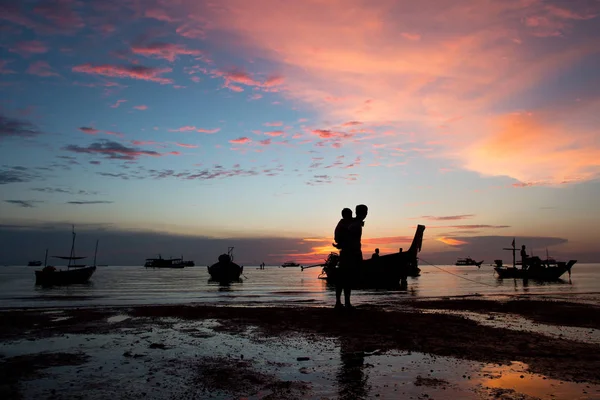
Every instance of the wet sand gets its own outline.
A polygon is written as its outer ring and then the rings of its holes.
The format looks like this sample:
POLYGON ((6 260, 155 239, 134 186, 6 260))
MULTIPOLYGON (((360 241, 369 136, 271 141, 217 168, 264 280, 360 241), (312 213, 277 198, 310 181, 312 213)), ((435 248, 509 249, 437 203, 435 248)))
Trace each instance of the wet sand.
POLYGON ((0 373, 7 378, 0 384, 0 398, 141 398, 318 398, 479 398, 527 399, 540 398, 600 398, 600 353, 598 344, 587 341, 585 336, 564 338, 544 334, 544 326, 578 327, 597 334, 599 307, 565 302, 463 300, 430 300, 404 303, 383 309, 364 305, 351 312, 337 312, 331 308, 277 307, 145 306, 141 307, 0 311, 0 373), (521 316, 534 321, 541 329, 527 332, 500 326, 488 326, 460 315, 463 310, 488 316, 492 313, 521 316), (431 311, 452 310, 453 314, 431 311))

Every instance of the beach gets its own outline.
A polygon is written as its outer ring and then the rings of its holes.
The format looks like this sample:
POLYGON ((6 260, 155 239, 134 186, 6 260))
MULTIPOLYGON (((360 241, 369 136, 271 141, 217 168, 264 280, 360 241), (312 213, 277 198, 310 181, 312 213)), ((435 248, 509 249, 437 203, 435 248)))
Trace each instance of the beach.
POLYGON ((600 399, 600 308, 581 295, 578 302, 558 301, 542 297, 491 300, 473 297, 400 300, 377 305, 360 304, 355 311, 336 311, 331 307, 298 306, 158 305, 5 310, 0 313, 0 347, 3 381, 0 393, 3 399, 56 398, 64 399, 141 398, 247 398, 251 399, 328 398, 411 398, 415 399, 488 398, 515 399, 600 399))

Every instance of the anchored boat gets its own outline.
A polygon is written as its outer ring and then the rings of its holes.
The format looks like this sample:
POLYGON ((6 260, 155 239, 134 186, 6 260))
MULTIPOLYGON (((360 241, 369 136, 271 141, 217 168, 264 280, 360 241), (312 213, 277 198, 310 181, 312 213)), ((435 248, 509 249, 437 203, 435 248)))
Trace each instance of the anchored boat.
POLYGON ((517 268, 517 263, 515 257, 515 253, 519 250, 515 246, 515 241, 513 240, 511 248, 502 249, 512 251, 513 257, 513 266, 508 266, 504 265, 501 259, 495 260, 495 265, 494 269, 500 279, 508 278, 519 279, 529 279, 543 281, 552 281, 559 280, 562 275, 568 272, 570 278, 571 273, 571 269, 578 260, 561 261, 557 261, 553 258, 548 257, 544 260, 536 256, 530 256, 525 258, 524 262, 521 262, 521 268, 517 268))
MULTIPOLYGON (((420 251, 422 246, 423 234, 425 229, 425 225, 418 225, 411 246, 407 251, 384 255, 374 258, 363 260, 360 267, 356 272, 353 281, 353 287, 358 288, 396 288, 401 286, 406 283, 407 277, 411 277, 418 276, 420 272, 417 255, 420 251)), ((339 265, 339 253, 332 252, 327 258, 324 263, 301 268, 303 269, 321 266, 324 268, 319 276, 320 279, 325 279, 329 283, 335 284, 338 277, 339 265)))
POLYGON ((240 276, 243 271, 243 267, 233 262, 233 251, 234 247, 228 247, 228 251, 227 254, 221 254, 218 258, 218 262, 212 265, 207 267, 212 281, 223 283, 228 283, 240 280, 240 276))
POLYGON ((94 257, 94 265, 90 266, 83 264, 75 264, 75 261, 88 258, 84 256, 75 257, 75 244, 76 234, 73 226, 72 235, 72 242, 71 251, 69 256, 54 256, 52 257, 68 261, 67 269, 60 270, 53 266, 47 265, 47 256, 48 252, 47 249, 44 263, 45 267, 41 270, 35 271, 36 285, 48 286, 59 285, 79 284, 88 282, 96 269, 96 260, 98 245, 97 240, 94 257))

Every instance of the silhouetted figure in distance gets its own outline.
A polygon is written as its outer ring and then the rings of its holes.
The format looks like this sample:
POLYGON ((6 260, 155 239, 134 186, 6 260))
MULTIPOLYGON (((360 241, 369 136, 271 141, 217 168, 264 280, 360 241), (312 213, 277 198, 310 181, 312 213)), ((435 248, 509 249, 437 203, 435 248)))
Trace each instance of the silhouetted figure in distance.
POLYGON ((527 269, 527 258, 528 258, 525 245, 522 245, 520 252, 522 265, 522 269, 527 269))
POLYGON ((340 258, 336 282, 336 303, 335 308, 339 309, 343 307, 341 301, 341 293, 344 292, 345 306, 348 309, 353 309, 350 299, 352 281, 358 270, 362 262, 361 240, 364 221, 368 213, 368 207, 363 204, 355 206, 356 216, 352 221, 348 228, 348 232, 347 240, 343 245, 340 251, 340 258))
POLYGON ((352 210, 348 208, 344 208, 341 213, 342 217, 338 223, 335 229, 334 234, 334 239, 335 243, 331 243, 334 247, 341 250, 344 246, 348 239, 348 229, 353 220, 352 210))
POLYGON ((373 253, 371 258, 377 260, 375 259, 379 259, 379 248, 376 248, 375 251, 375 253, 373 253))

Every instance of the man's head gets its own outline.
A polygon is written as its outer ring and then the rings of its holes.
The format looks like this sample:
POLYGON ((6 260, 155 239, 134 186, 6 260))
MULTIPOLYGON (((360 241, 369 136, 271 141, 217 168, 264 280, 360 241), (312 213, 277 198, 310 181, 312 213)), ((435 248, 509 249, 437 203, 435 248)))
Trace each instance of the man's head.
POLYGON ((522 249, 526 249, 526 246, 524 245, 522 245, 522 249))
POLYGON ((379 254, 379 248, 376 248, 375 251, 375 253, 379 254))
POLYGON ((348 208, 344 208, 341 213, 342 217, 345 219, 351 219, 352 217, 352 210, 348 208))
POLYGON ((356 218, 361 221, 365 219, 368 213, 368 208, 366 205, 362 204, 356 206, 356 218))

